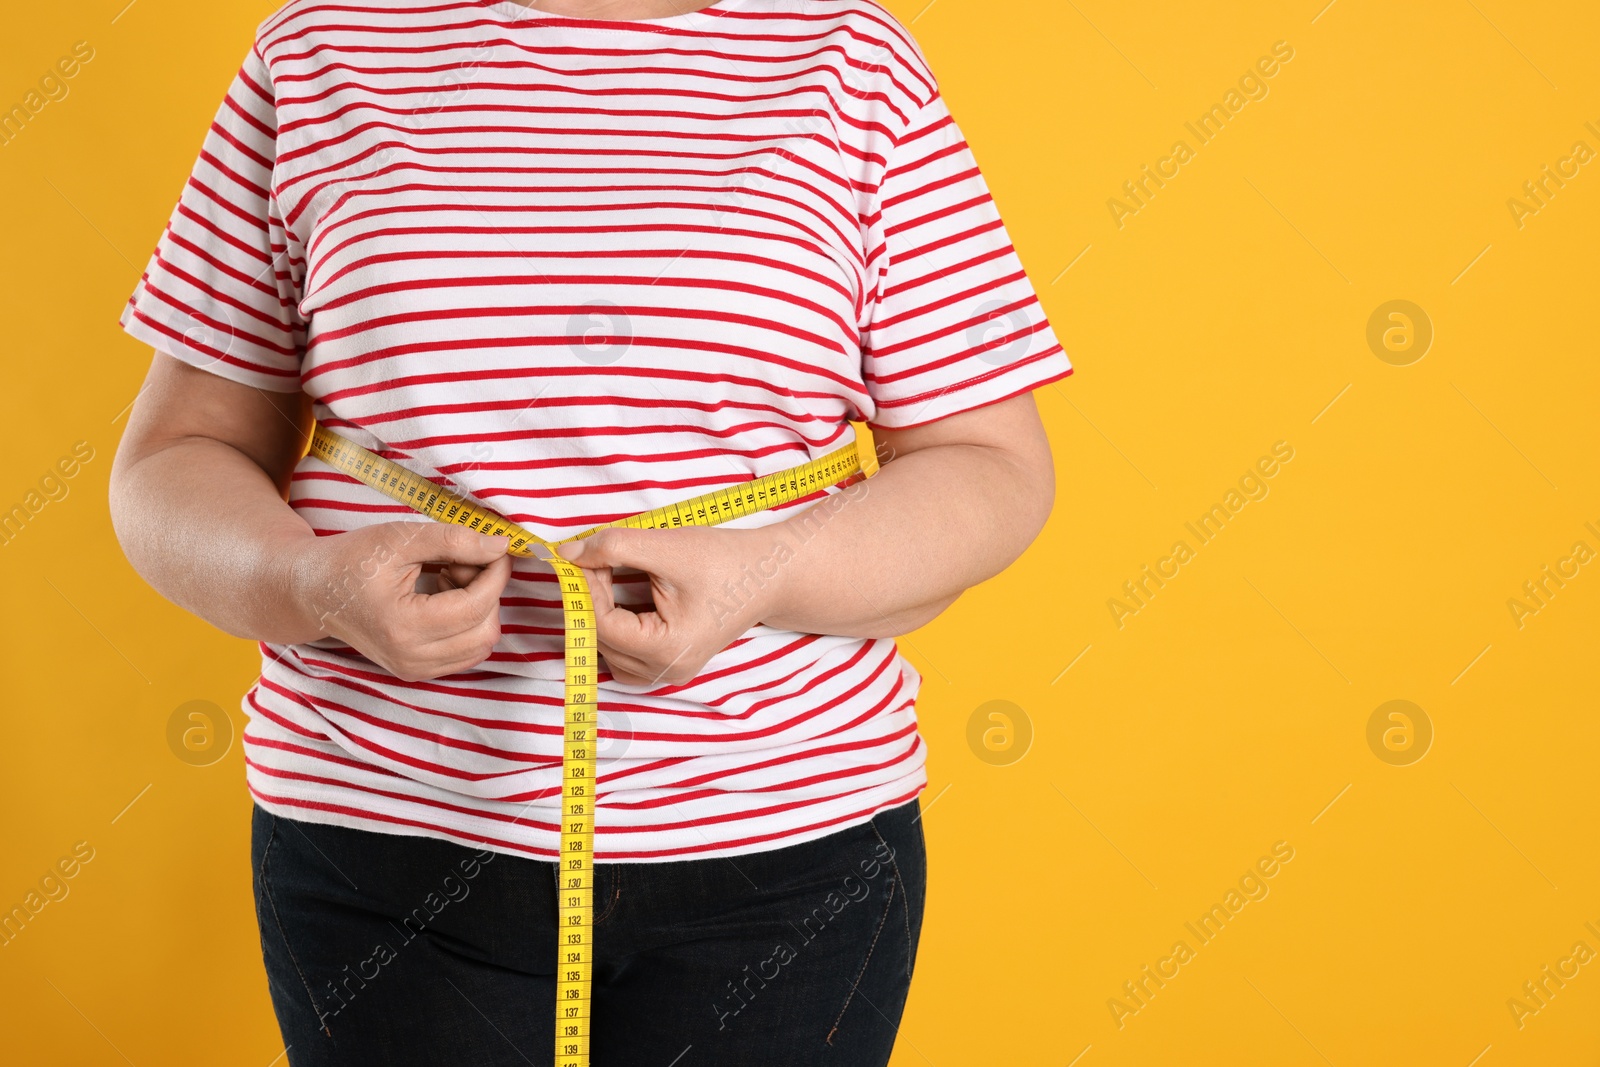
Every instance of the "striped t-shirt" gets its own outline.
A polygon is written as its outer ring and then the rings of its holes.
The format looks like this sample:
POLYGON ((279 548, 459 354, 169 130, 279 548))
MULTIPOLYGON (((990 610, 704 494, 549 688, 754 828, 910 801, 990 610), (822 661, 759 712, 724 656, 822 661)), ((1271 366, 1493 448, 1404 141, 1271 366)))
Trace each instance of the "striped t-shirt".
MULTIPOLYGON (((251 387, 310 393, 318 419, 351 439, 553 538, 802 463, 851 440, 853 421, 900 429, 1015 396, 1071 373, 971 154, 908 30, 870 0, 722 0, 699 12, 627 23, 532 12, 510 0, 291 1, 261 24, 120 324, 133 336, 172 356, 251 387)), ((926 783, 914 705, 920 678, 891 640, 810 634, 754 625, 685 685, 628 686, 601 672, 596 859, 646 861, 740 854, 815 839, 914 798, 926 783)), ((435 836, 543 859, 556 855, 562 732, 562 618, 553 576, 542 562, 518 559, 501 604, 503 637, 487 662, 449 677, 405 683, 336 638, 291 645, 262 642, 261 676, 243 698, 248 789, 273 814, 390 833, 435 836)), ((391 520, 429 521, 307 455, 296 466, 288 503, 321 536, 391 520)), ((649 600, 642 574, 622 573, 619 604, 649 600)), ((737 520, 755 527, 793 515, 792 509, 737 520)))

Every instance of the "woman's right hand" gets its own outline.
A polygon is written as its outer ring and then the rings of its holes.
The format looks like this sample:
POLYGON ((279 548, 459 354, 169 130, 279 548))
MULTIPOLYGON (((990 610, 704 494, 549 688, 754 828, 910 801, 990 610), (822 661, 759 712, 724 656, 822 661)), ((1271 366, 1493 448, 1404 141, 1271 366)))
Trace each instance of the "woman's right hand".
POLYGON ((464 671, 484 661, 500 638, 499 600, 512 572, 507 536, 487 536, 457 526, 431 521, 394 521, 315 539, 298 545, 290 567, 294 595, 324 633, 343 641, 403 681, 421 681, 464 671), (425 562, 443 563, 451 576, 472 575, 464 585, 444 580, 434 592, 422 577, 425 562))

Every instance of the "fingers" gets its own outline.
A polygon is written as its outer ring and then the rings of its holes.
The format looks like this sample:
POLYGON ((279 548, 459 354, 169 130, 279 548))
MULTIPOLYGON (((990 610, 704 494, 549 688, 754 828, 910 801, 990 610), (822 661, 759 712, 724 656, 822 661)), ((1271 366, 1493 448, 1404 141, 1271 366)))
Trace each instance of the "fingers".
POLYGON ((498 617, 501 596, 510 578, 512 566, 510 555, 502 555, 478 571, 466 585, 453 587, 441 582, 439 593, 403 596, 398 606, 401 619, 416 636, 426 642, 443 640, 472 630, 491 616, 498 617))
POLYGON ((649 673, 646 667, 608 649, 602 643, 601 652, 613 680, 619 684, 635 686, 652 686, 657 683, 658 677, 649 673))
POLYGON ((439 589, 459 588, 466 587, 481 572, 482 568, 469 564, 448 563, 441 565, 438 576, 439 589))
POLYGON ((597 637, 603 646, 642 662, 647 662, 660 655, 662 643, 669 638, 669 629, 663 616, 656 612, 638 612, 616 607, 605 609, 596 601, 596 623, 597 637))
POLYGON ((395 562, 405 565, 436 561, 470 564, 481 566, 505 556, 510 539, 504 535, 488 536, 457 526, 436 522, 391 524, 416 528, 394 534, 397 543, 392 546, 395 562))
POLYGON ((578 541, 557 545, 560 555, 584 568, 594 592, 597 639, 613 678, 621 684, 648 686, 681 686, 693 681, 714 653, 727 644, 699 595, 690 592, 702 583, 716 555, 710 531, 694 530, 606 528, 578 541), (649 605, 616 606, 612 570, 618 566, 647 574, 651 596, 649 605))
POLYGON ((622 567, 658 574, 666 560, 663 540, 676 531, 658 530, 640 530, 614 527, 599 530, 582 539, 555 546, 560 557, 579 564, 587 570, 622 567))
POLYGON ((503 553, 477 572, 460 592, 469 594, 475 598, 474 603, 483 603, 497 605, 500 596, 509 580, 512 569, 512 557, 503 553))
POLYGON ((695 629, 692 623, 671 626, 667 617, 655 612, 637 613, 619 608, 596 616, 597 639, 602 654, 617 681, 635 685, 683 685, 692 681, 704 667, 714 649, 694 637, 695 629))
POLYGON ((403 681, 418 681, 438 678, 468 670, 487 660, 501 636, 499 615, 495 612, 472 629, 451 637, 409 650, 394 662, 383 665, 403 681))
POLYGON ((486 660, 500 639, 500 595, 510 575, 510 556, 503 556, 480 570, 466 586, 408 599, 395 614, 393 631, 389 633, 390 647, 400 650, 386 668, 403 680, 414 681, 436 678, 470 669, 486 660))
POLYGON ((620 531, 603 530, 580 541, 556 546, 558 555, 570 562, 579 563, 589 587, 596 621, 596 637, 614 679, 625 684, 648 684, 644 664, 624 650, 636 645, 645 625, 641 620, 642 611, 617 607, 612 566, 637 566, 641 557, 612 535, 620 531))
POLYGON ((600 641, 600 650, 613 679, 620 684, 651 687, 681 687, 693 682, 705 664, 690 655, 691 651, 687 646, 665 662, 632 656, 600 641))
POLYGON ((584 567, 583 571, 589 586, 597 617, 616 609, 614 579, 613 573, 609 567, 594 570, 584 567))
POLYGON ((499 613, 494 612, 472 629, 438 642, 425 651, 434 664, 431 678, 467 670, 487 660, 501 636, 499 613))
POLYGON ((648 614, 653 621, 660 621, 653 611, 617 607, 612 566, 643 568, 644 555, 614 536, 617 531, 605 530, 578 541, 556 546, 559 557, 580 565, 589 586, 595 617, 597 645, 612 679, 623 685, 650 686, 659 680, 660 671, 651 669, 647 661, 625 650, 640 644, 647 625, 642 616, 648 614))
POLYGON ((499 602, 512 572, 512 557, 507 554, 509 539, 436 523, 391 522, 333 539, 337 552, 328 563, 328 609, 320 615, 327 633, 344 641, 400 679, 418 682, 469 669, 487 659, 501 636, 499 602), (441 566, 423 568, 436 560, 441 566))
MULTIPOLYGON (((353 642, 403 680, 422 680, 467 670, 486 660, 501 637, 499 605, 513 568, 507 538, 487 536, 456 526, 396 522, 375 529, 368 542, 350 547, 368 551, 376 541, 381 572, 398 581, 372 582, 361 619, 349 625, 353 642), (439 562, 435 592, 417 592, 414 580, 423 563, 439 562)), ((707 540, 688 531, 612 528, 557 547, 558 554, 583 569, 594 598, 597 643, 613 678, 622 685, 677 686, 691 682, 728 639, 700 596, 689 594, 696 583, 706 584, 706 563, 718 557, 707 540), (622 567, 648 574, 652 603, 630 610, 616 605, 613 567, 622 567)))

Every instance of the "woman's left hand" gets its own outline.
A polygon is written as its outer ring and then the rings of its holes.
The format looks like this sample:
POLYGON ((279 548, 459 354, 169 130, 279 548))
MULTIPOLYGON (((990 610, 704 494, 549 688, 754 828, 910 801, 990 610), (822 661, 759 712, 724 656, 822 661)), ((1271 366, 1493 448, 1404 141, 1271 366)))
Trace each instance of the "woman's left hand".
POLYGON ((766 615, 778 596, 789 552, 769 529, 690 528, 668 530, 604 529, 579 541, 557 545, 560 556, 583 567, 593 592, 599 648, 617 682, 630 685, 683 685, 693 680, 709 660, 766 615), (654 611, 635 612, 615 605, 611 570, 618 566, 642 571, 649 577, 654 611))

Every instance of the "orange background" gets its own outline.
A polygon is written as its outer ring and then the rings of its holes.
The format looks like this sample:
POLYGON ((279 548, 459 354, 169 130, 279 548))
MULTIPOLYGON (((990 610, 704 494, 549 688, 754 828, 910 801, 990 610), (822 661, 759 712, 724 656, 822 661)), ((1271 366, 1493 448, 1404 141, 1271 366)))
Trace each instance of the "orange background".
MULTIPOLYGON (((1600 565, 1572 550, 1600 551, 1594 307, 1600 164, 1572 156, 1575 141, 1600 151, 1599 14, 1592 4, 1247 2, 1227 5, 891 3, 924 46, 1078 373, 1037 395, 1055 445, 1061 485, 1052 523, 1023 560, 902 643, 927 680, 920 708, 932 757, 925 806, 933 885, 897 1064, 1565 1065, 1600 1055, 1600 962, 1565 963, 1577 942, 1600 951, 1595 707, 1600 565), (1204 545, 1188 529, 1281 441, 1294 450, 1204 545), (1282 40, 1294 54, 1249 91, 1208 144, 1186 130, 1282 40), (1209 944, 1187 931, 1280 841, 1293 857, 1257 883, 1209 944), (1547 965, 1572 975, 1533 1013, 1507 1007, 1547 965), (1147 164, 1170 176, 1139 204, 1122 189, 1147 164), (1539 607, 1523 591, 1548 565, 1569 575, 1539 607), (1171 977, 1138 1002, 1123 989, 1148 964, 1171 977), (1170 576, 1133 602, 1123 588, 1149 565, 1170 576), (1536 203, 1523 190, 1550 165, 1568 173, 1536 203), (1415 708, 1369 732, 1375 711, 1397 699, 1415 708), (1395 299, 1416 305, 1407 320, 1368 320, 1395 299), (1191 558, 1162 564, 1181 539, 1191 558)), ((255 27, 276 5, 87 0, 17 8, 1 41, 0 106, 19 101, 81 39, 96 55, 0 154, 11 253, 0 267, 15 370, 0 509, 19 503, 79 440, 94 454, 0 553, 10 600, 0 639, 7 688, 0 909, 18 903, 81 840, 93 856, 0 956, 0 1010, 14 1062, 268 1065, 282 1050, 266 993, 252 911, 242 762, 236 744, 211 766, 184 763, 169 745, 168 720, 189 700, 236 710, 257 653, 161 600, 124 563, 107 521, 106 475, 150 353, 114 327, 255 27)))

